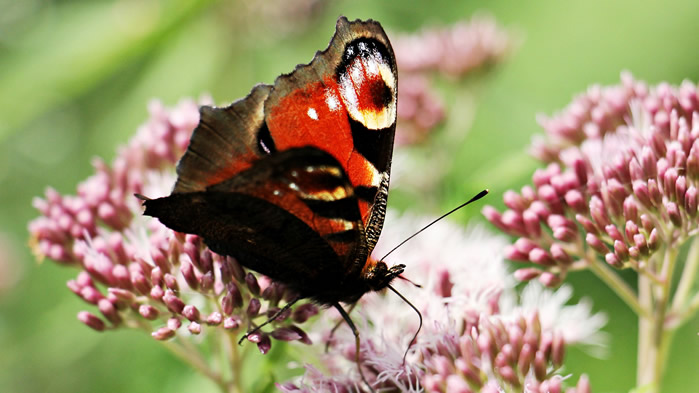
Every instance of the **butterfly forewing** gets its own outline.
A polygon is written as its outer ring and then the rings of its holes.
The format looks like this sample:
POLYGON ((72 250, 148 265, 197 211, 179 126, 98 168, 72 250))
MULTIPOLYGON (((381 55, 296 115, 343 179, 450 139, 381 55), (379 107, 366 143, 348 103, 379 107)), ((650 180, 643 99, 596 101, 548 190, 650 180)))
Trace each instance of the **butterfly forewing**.
POLYGON ((248 96, 235 102, 228 107, 220 108, 204 106, 200 108, 200 121, 193 134, 186 152, 178 164, 177 169, 178 178, 173 193, 185 192, 202 191, 209 186, 221 182, 250 167, 252 163, 265 153, 260 150, 257 138, 258 130, 264 126, 264 103, 272 89, 270 85, 256 85, 248 96))
POLYGON ((328 49, 318 53, 309 65, 300 66, 290 74, 280 76, 275 82, 274 88, 265 104, 265 115, 268 128, 276 149, 284 149, 297 146, 312 145, 330 153, 343 165, 356 192, 363 224, 371 235, 368 239, 370 248, 374 246, 382 225, 386 203, 396 118, 397 78, 394 55, 389 41, 380 25, 372 21, 351 23, 341 17, 328 49))

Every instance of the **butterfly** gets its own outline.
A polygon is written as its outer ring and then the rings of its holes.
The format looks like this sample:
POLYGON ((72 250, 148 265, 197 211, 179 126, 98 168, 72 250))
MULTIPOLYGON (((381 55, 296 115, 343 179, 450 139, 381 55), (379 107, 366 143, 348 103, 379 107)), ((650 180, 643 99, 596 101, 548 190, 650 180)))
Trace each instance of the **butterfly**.
POLYGON ((226 107, 201 107, 199 121, 186 152, 177 165, 177 180, 170 197, 144 200, 145 212, 175 231, 199 235, 213 252, 234 257, 244 266, 284 284, 299 294, 298 299, 308 298, 319 304, 336 308, 355 333, 358 357, 359 335, 349 316, 340 303, 354 304, 367 292, 391 288, 390 283, 404 271, 405 265, 390 266, 370 256, 382 230, 386 212, 397 109, 397 67, 392 47, 381 25, 374 21, 350 21, 340 16, 328 48, 318 52, 309 64, 297 66, 293 72, 279 76, 273 85, 259 84, 247 96, 226 107))

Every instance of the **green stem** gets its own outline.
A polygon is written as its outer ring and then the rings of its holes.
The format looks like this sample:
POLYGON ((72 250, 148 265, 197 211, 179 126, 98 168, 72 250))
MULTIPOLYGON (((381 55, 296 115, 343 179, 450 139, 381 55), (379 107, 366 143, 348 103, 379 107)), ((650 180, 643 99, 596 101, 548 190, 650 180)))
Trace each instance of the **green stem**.
POLYGON ((592 255, 587 258, 590 270, 596 275, 624 301, 637 315, 649 317, 650 313, 649 308, 643 308, 631 287, 625 282, 610 268, 592 255))
POLYGON ((637 380, 638 387, 644 387, 650 393, 658 392, 660 387, 670 344, 673 338, 674 329, 666 329, 665 321, 669 311, 672 280, 677 264, 678 248, 670 245, 664 248, 663 253, 658 255, 663 255, 660 278, 662 279, 662 285, 654 284, 653 280, 643 274, 639 275, 639 297, 644 308, 652 310, 652 316, 639 318, 639 342, 637 380))
POLYGON ((236 392, 243 392, 242 365, 239 348, 235 335, 231 332, 226 332, 227 340, 226 339, 228 349, 229 359, 232 375, 232 379, 231 383, 236 392))
MULTIPOLYGON (((653 375, 653 360, 657 355, 652 345, 653 329, 653 318, 649 315, 639 315, 638 326, 638 340, 637 363, 637 387, 649 387, 648 392, 657 392, 657 386, 651 386, 655 379, 653 375)), ((653 305, 652 288, 651 280, 645 275, 638 275, 639 301, 647 308, 652 310, 653 305)))
POLYGON ((197 351, 192 351, 191 348, 186 348, 174 341, 162 341, 164 346, 184 362, 214 382, 220 388, 222 392, 227 392, 225 381, 222 380, 221 375, 212 370, 206 362, 197 351))
POLYGON ((682 316, 689 305, 688 300, 694 285, 699 267, 699 236, 695 236, 689 250, 684 268, 676 291, 673 297, 672 312, 682 318, 682 316))

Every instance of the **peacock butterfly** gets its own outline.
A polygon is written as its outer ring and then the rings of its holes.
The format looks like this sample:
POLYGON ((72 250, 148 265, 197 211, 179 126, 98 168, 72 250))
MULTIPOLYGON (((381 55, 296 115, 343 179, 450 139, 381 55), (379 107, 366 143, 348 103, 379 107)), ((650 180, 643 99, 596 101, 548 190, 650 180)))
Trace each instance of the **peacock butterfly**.
POLYGON ((212 251, 234 257, 244 266, 285 284, 299 294, 299 298, 309 298, 321 305, 332 306, 338 310, 359 338, 356 328, 340 303, 353 304, 365 293, 385 289, 404 269, 404 265, 388 266, 370 256, 382 229, 387 205, 390 171, 396 121, 397 95, 397 68, 391 44, 379 23, 371 20, 350 22, 341 16, 327 50, 317 52, 310 64, 297 66, 293 72, 279 76, 273 85, 256 85, 248 96, 224 108, 203 106, 200 110, 200 121, 193 134, 188 149, 177 165, 177 180, 170 197, 144 200, 145 214, 155 217, 172 230, 200 235, 212 251))

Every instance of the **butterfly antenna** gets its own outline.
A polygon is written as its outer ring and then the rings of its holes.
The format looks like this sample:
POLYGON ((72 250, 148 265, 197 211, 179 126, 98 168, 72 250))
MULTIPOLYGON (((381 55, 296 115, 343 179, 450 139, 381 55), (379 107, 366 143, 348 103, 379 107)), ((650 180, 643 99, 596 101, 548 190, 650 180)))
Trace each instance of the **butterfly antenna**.
POLYGON ((406 298, 403 295, 390 285, 386 286, 396 294, 414 310, 418 314, 419 320, 419 325, 417 330, 411 340, 404 354, 403 359, 403 366, 406 360, 407 354, 411 347, 416 341, 418 335, 422 327, 423 323, 423 319, 421 314, 419 310, 406 298))
POLYGON ((464 207, 469 204, 478 200, 488 194, 489 190, 485 189, 472 198, 466 202, 454 208, 428 224, 419 230, 415 233, 404 240, 381 258, 382 262, 386 258, 393 252, 407 242, 421 233, 434 224, 453 213, 464 207))
POLYGON ((402 276, 404 275, 399 275, 398 278, 408 282, 409 283, 418 288, 422 288, 422 285, 418 284, 411 280, 406 277, 402 276))

